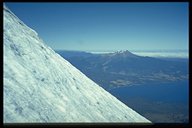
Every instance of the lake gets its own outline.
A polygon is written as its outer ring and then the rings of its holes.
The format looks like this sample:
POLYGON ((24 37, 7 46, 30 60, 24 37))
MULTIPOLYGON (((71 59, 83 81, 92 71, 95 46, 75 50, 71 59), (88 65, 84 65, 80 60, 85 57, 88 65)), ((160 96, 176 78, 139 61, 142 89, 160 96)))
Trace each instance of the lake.
POLYGON ((169 83, 158 84, 150 84, 136 85, 120 87, 109 90, 109 92, 116 96, 121 98, 123 100, 127 99, 127 97, 140 97, 145 98, 149 100, 156 101, 161 101, 171 103, 169 102, 180 103, 188 104, 189 96, 189 83, 186 79, 186 81, 182 81, 169 83))

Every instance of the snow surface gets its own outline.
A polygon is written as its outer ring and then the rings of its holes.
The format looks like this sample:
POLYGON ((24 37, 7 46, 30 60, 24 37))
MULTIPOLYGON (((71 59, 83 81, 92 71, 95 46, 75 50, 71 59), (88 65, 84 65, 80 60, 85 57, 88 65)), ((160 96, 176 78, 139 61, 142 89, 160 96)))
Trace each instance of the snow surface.
POLYGON ((44 44, 43 40, 38 37, 38 34, 27 26, 12 13, 8 8, 4 6, 4 18, 3 16, 4 24, 3 28, 4 34, 3 38, 4 42, 3 46, 4 52, 4 59, 3 68, 4 72, 3 79, 4 83, 3 90, 3 111, 4 123, 24 123, 57 122, 147 122, 151 122, 121 102, 116 98, 95 83, 59 55, 52 50, 51 48, 44 44))

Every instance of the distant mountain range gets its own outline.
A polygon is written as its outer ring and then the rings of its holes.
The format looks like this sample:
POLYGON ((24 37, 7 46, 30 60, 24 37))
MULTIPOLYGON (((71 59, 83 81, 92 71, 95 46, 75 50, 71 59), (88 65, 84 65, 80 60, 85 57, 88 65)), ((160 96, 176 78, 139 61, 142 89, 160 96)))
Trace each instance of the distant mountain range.
POLYGON ((188 59, 183 59, 159 58, 139 56, 132 53, 127 50, 125 51, 119 51, 112 53, 98 54, 94 54, 86 52, 74 51, 55 51, 58 53, 76 67, 93 80, 103 87, 107 89, 120 86, 124 86, 144 84, 149 82, 152 83, 164 83, 184 80, 188 79, 188 59))

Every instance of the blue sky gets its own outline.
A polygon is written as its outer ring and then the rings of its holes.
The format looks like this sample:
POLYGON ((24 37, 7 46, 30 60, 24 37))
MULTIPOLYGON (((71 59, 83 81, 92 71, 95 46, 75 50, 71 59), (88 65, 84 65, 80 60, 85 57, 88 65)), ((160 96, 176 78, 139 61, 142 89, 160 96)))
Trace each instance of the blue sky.
POLYGON ((151 3, 146 2, 144 3, 132 3, 126 3, 6 3, 7 6, 26 24, 33 29, 38 32, 39 36, 45 41, 45 43, 54 49, 74 50, 91 51, 101 51, 132 50, 179 50, 177 49, 188 50, 189 39, 189 21, 188 17, 189 13, 188 6, 189 6, 187 2, 183 3, 179 2, 175 3, 172 2, 160 3, 155 2, 151 3))

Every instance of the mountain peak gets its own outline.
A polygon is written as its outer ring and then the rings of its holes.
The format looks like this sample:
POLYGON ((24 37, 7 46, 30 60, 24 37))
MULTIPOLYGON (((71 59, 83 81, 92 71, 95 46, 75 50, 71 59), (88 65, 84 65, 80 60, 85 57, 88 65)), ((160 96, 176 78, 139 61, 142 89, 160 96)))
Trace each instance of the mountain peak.
POLYGON ((120 51, 116 51, 116 53, 123 54, 132 54, 130 51, 126 50, 118 50, 120 51))
POLYGON ((136 57, 138 56, 134 54, 127 50, 120 50, 115 52, 112 54, 116 56, 129 57, 136 57))

